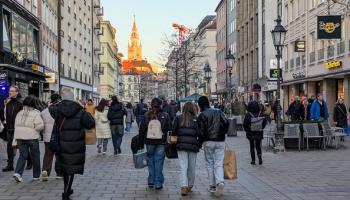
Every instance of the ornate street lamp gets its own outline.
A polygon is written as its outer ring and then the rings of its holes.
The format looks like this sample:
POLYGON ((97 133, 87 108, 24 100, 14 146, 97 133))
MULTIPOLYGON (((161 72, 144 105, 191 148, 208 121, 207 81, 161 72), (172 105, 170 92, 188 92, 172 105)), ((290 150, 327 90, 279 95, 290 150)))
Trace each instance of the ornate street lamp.
MULTIPOLYGON (((226 86, 228 91, 229 98, 230 110, 229 108, 230 117, 232 112, 231 105, 232 102, 231 101, 232 95, 231 84, 232 68, 234 64, 235 60, 235 58, 232 53, 231 48, 228 52, 228 55, 226 57, 226 72, 227 72, 228 72, 229 78, 229 85, 226 86)), ((227 73, 226 73, 226 79, 227 77, 227 73)), ((226 82, 227 84, 227 81, 226 82)))
POLYGON ((281 120, 281 107, 280 103, 281 93, 280 94, 281 86, 281 73, 280 75, 281 69, 280 64, 282 56, 282 51, 283 49, 287 31, 282 25, 281 22, 281 17, 282 16, 278 15, 275 28, 271 32, 274 45, 277 52, 276 56, 277 60, 277 67, 278 71, 277 82, 277 89, 276 93, 277 99, 276 98, 277 108, 277 114, 276 121, 277 129, 275 137, 276 142, 275 143, 275 149, 278 150, 283 150, 284 147, 283 142, 283 136, 281 120))
POLYGON ((207 62, 204 68, 205 76, 206 77, 204 77, 207 82, 206 85, 207 85, 206 89, 207 87, 207 91, 206 91, 209 97, 210 100, 211 94, 210 81, 212 77, 211 73, 212 71, 210 66, 208 62, 207 62))

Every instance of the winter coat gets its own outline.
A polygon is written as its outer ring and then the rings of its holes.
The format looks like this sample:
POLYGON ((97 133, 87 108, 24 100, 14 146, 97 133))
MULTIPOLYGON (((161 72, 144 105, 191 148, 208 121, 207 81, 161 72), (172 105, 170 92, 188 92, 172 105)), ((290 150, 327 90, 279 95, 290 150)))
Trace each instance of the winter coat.
POLYGON ((25 106, 17 115, 15 120, 15 124, 14 139, 29 140, 34 140, 39 138, 40 136, 39 132, 40 133, 44 128, 44 123, 39 110, 33 109, 35 108, 25 106))
POLYGON ((182 115, 178 116, 174 119, 172 134, 173 136, 177 136, 177 150, 182 151, 199 152, 200 146, 199 139, 199 132, 197 120, 197 117, 194 116, 191 121, 189 126, 182 126, 182 115))
MULTIPOLYGON (((310 114, 310 118, 314 120, 320 120, 320 115, 321 107, 317 99, 316 98, 312 104, 310 114)), ((324 106, 325 114, 324 120, 328 120, 328 116, 329 117, 327 104, 324 100, 323 102, 324 106)))
POLYGON ((173 121, 175 117, 175 114, 173 108, 170 104, 166 103, 164 103, 163 106, 163 111, 167 113, 168 113, 169 116, 171 121, 173 121))
POLYGON ((287 110, 286 115, 291 117, 292 121, 299 120, 305 119, 304 118, 304 106, 298 102, 293 101, 295 102, 291 103, 287 110))
MULTIPOLYGON (((259 117, 257 116, 263 117, 263 113, 262 115, 260 111, 259 104, 255 101, 253 101, 249 103, 247 109, 248 113, 245 116, 243 124, 243 127, 246 133, 247 138, 250 140, 259 140, 263 139, 263 131, 251 131, 250 127, 251 125, 251 121, 252 117, 251 114, 255 117, 259 117)), ((267 120, 266 117, 263 123, 263 130, 267 124, 267 120)))
POLYGON ((172 123, 171 123, 169 115, 161 110, 163 109, 158 109, 157 112, 157 118, 160 122, 161 123, 161 127, 163 134, 162 139, 159 140, 155 139, 147 139, 147 137, 148 125, 150 121, 148 112, 146 113, 141 121, 139 130, 139 134, 144 141, 143 143, 149 145, 158 145, 165 144, 168 131, 171 131, 172 129, 172 123))
POLYGON ((4 110, 5 116, 6 128, 10 130, 13 130, 15 125, 15 119, 17 115, 23 108, 22 101, 22 97, 19 95, 18 94, 16 98, 10 98, 8 102, 6 103, 5 108, 5 112, 4 110))
POLYGON ((92 103, 88 103, 87 105, 86 103, 85 110, 90 113, 94 118, 95 114, 95 105, 92 103))
POLYGON ((64 100, 54 106, 50 106, 50 112, 52 116, 56 121, 57 125, 60 127, 59 138, 60 149, 59 156, 62 171, 67 174, 84 174, 85 157, 86 150, 85 141, 85 129, 91 129, 95 127, 95 122, 93 118, 90 113, 86 112, 80 104, 76 102, 67 100, 64 100))
POLYGON ((139 118, 141 117, 139 116, 143 116, 148 110, 148 109, 147 105, 143 103, 138 103, 140 104, 137 104, 135 112, 136 117, 139 118))
POLYGON ((125 122, 128 123, 132 123, 133 119, 134 119, 134 115, 133 110, 132 108, 126 108, 127 115, 126 116, 125 122))
POLYGON ((107 139, 111 138, 111 131, 109 121, 107 117, 108 111, 108 109, 106 109, 102 112, 98 112, 100 111, 96 110, 95 115, 96 130, 96 134, 97 138, 100 138, 107 139))
POLYGON ((201 113, 198 118, 198 123, 200 134, 200 138, 201 144, 206 141, 221 141, 219 142, 225 141, 225 134, 227 133, 228 127, 229 124, 227 119, 223 112, 218 109, 207 107, 201 113))
POLYGON ((51 137, 54 123, 54 120, 51 115, 48 107, 41 112, 41 116, 43 120, 44 124, 43 139, 46 143, 50 142, 51 137))
POLYGON ((343 102, 341 105, 340 103, 336 103, 335 107, 334 108, 334 113, 333 118, 334 122, 337 122, 337 127, 342 127, 347 126, 347 112, 346 107, 343 102))
POLYGON ((108 111, 107 117, 110 122, 110 125, 124 125, 124 116, 128 114, 127 113, 125 109, 121 103, 114 101, 113 101, 108 111))

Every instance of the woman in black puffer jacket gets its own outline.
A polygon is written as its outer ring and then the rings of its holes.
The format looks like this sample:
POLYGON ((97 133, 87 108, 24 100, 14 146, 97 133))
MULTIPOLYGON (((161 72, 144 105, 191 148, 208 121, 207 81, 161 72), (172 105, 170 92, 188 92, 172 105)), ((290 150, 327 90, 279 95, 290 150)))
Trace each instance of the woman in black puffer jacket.
POLYGON ((200 146, 198 138, 199 134, 198 132, 197 117, 196 118, 197 112, 194 104, 188 101, 184 106, 182 115, 176 117, 174 121, 173 132, 172 136, 177 136, 177 146, 179 162, 181 171, 180 175, 181 191, 181 196, 186 196, 191 190, 194 184, 195 176, 195 170, 197 153, 199 152, 200 146))

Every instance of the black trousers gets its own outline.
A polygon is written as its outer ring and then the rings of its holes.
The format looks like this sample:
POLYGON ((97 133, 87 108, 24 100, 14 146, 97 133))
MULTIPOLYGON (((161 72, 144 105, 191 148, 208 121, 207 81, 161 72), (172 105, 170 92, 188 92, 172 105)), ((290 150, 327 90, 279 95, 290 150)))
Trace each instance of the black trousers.
POLYGON ((68 194, 69 193, 70 193, 72 186, 72 185, 74 178, 74 174, 68 174, 64 173, 63 175, 64 181, 64 193, 68 194))
POLYGON ((251 139, 249 140, 250 142, 250 149, 251 157, 252 161, 255 161, 255 149, 256 149, 258 157, 259 156, 261 156, 262 155, 261 144, 262 139, 259 139, 255 140, 251 139))

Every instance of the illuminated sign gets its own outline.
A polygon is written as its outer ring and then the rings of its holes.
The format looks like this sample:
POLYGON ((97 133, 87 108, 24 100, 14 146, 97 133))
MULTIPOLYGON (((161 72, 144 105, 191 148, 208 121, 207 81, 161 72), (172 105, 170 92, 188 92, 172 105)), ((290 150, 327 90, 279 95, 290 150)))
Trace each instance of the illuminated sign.
POLYGON ((327 69, 333 69, 342 67, 342 61, 334 60, 335 61, 330 61, 326 63, 325 64, 325 65, 327 69))
POLYGON ((46 82, 49 83, 55 83, 56 81, 56 77, 55 79, 56 74, 54 73, 45 73, 47 77, 46 78, 46 82))
MULTIPOLYGON (((270 69, 270 78, 274 78, 277 79, 278 77, 278 69, 270 69)), ((280 74, 282 78, 282 69, 280 69, 280 74)))
POLYGON ((297 52, 305 52, 305 48, 306 44, 305 46, 306 42, 304 41, 295 41, 294 51, 297 52))
POLYGON ((317 19, 317 29, 318 39, 341 39, 341 17, 342 16, 338 15, 329 16, 318 16, 317 19))
POLYGON ((32 64, 31 68, 32 68, 33 71, 35 71, 39 72, 44 73, 44 68, 41 66, 36 64, 32 64))

